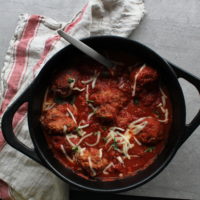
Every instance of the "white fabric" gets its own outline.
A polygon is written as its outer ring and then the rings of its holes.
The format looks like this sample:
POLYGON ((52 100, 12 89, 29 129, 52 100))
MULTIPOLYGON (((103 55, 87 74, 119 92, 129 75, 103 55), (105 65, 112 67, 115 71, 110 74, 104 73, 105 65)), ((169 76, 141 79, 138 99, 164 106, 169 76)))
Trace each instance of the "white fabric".
MULTIPOLYGON (((68 185, 66 184, 46 169, 6 144, 0 153, 0 178, 6 182, 11 186, 13 195, 15 199, 44 200, 53 200, 51 199, 61 200, 68 199, 68 185)), ((138 25, 144 14, 144 4, 142 0, 90 0, 80 22, 70 30, 70 34, 77 38, 82 38, 97 35, 115 35, 127 37, 136 27, 138 25)), ((63 28, 68 24, 64 22, 57 22, 49 18, 43 17, 42 22, 39 27, 36 35, 30 43, 27 65, 27 69, 24 77, 21 81, 21 85, 11 102, 15 100, 32 81, 41 68, 34 73, 33 68, 40 58, 43 52, 45 43, 49 38, 57 35, 56 31, 60 28, 63 28)), ((15 52, 14 46, 18 41, 20 35, 30 16, 27 14, 22 14, 19 18, 18 24, 13 38, 10 43, 8 51, 6 55, 4 66, 1 73, 0 90, 0 97, 3 97, 6 89, 8 76, 11 70, 11 66, 13 61, 13 55, 15 52)), ((27 146, 32 147, 32 144, 30 139, 26 116, 16 128, 15 131, 19 139, 24 142, 27 146)), ((65 46, 66 42, 62 40, 55 42, 51 50, 41 64, 43 66, 46 61, 56 52, 65 46)), ((0 98, 0 104, 1 105, 3 98, 0 98)))

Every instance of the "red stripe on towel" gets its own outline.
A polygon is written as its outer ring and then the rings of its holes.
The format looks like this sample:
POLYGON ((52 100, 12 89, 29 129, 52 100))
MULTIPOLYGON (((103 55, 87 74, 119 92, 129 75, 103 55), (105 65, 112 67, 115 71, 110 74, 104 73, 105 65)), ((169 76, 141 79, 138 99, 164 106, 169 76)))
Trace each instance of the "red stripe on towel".
MULTIPOLYGON (((45 43, 45 47, 41 57, 39 61, 35 66, 34 68, 34 72, 38 70, 41 66, 48 54, 51 50, 55 44, 55 42, 56 42, 61 38, 59 37, 61 36, 58 35, 54 36, 48 39, 45 43)), ((73 28, 80 22, 87 7, 87 4, 81 11, 80 15, 78 15, 78 17, 71 23, 67 26, 65 27, 64 31, 67 32, 68 32, 73 28)))
MULTIPOLYGON (((15 60, 14 65, 13 63, 12 69, 7 82, 8 88, 6 89, 4 99, 1 106, 0 111, 0 116, 2 116, 3 112, 4 112, 16 93, 20 86, 20 85, 25 73, 27 65, 27 58, 28 60, 27 54, 30 42, 31 42, 35 35, 40 22, 41 17, 36 15, 32 15, 28 20, 27 24, 24 29, 22 36, 16 47, 16 52, 14 60, 15 60)), ((16 115, 15 119, 14 120, 14 124, 16 124, 15 120, 16 121, 19 121, 20 119, 24 114, 24 108, 22 109, 23 113, 19 111, 16 115)), ((1 148, 4 142, 1 131, 0 132, 0 148, 1 148)))

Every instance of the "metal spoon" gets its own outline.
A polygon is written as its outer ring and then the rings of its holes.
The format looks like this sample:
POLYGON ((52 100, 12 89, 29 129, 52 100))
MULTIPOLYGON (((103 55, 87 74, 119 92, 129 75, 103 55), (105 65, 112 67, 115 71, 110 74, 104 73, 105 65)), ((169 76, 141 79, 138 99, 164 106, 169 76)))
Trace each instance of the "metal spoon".
POLYGON ((76 39, 72 37, 68 34, 61 30, 57 30, 58 34, 71 44, 84 53, 95 60, 96 61, 103 65, 104 65, 110 72, 113 66, 114 68, 115 64, 106 58, 90 47, 84 43, 79 40, 76 39))

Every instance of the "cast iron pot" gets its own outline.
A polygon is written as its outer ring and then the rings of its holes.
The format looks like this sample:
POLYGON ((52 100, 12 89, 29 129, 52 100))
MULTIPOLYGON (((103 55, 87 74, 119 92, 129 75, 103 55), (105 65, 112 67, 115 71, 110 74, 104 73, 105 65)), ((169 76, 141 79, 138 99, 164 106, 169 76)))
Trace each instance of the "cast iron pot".
POLYGON ((186 124, 186 110, 184 97, 178 79, 181 77, 185 79, 195 86, 200 93, 200 80, 194 76, 171 64, 147 47, 137 42, 125 38, 110 36, 100 36, 83 39, 81 40, 101 53, 104 49, 117 50, 137 55, 142 58, 145 62, 157 68, 161 75, 170 93, 173 111, 173 120, 171 129, 169 134, 169 138, 165 148, 162 153, 158 156, 154 163, 146 169, 134 176, 109 182, 93 181, 84 179, 64 167, 55 159, 47 145, 41 127, 39 120, 40 113, 45 91, 50 83, 52 75, 55 71, 55 67, 58 70, 69 65, 73 60, 77 59, 82 53, 70 45, 62 49, 47 62, 39 74, 32 83, 14 103, 9 106, 2 119, 2 129, 5 140, 16 149, 44 166, 66 182, 87 190, 99 192, 120 192, 135 188, 149 181, 164 169, 173 157, 178 149, 197 127, 200 122, 200 110, 191 122, 190 124, 186 124), (27 101, 28 103, 28 124, 31 137, 34 145, 34 149, 31 149, 20 142, 13 133, 12 121, 14 115, 20 106, 27 101))

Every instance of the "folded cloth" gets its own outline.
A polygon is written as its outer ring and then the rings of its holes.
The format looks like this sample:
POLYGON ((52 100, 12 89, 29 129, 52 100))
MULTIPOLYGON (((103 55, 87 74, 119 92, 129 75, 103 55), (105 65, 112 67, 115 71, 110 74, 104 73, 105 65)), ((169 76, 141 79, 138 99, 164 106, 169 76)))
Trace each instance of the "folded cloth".
MULTIPOLYGON (((58 22, 52 19, 43 16, 23 14, 19 16, 19 21, 5 58, 5 62, 1 72, 0 89, 0 121, 7 106, 16 100, 16 99, 32 81, 50 57, 66 45, 65 41, 57 35, 57 30, 62 29, 78 39, 95 35, 115 35, 127 37, 138 25, 144 14, 144 5, 143 0, 90 0, 86 6, 82 9, 70 23, 58 22)), ((12 197, 16 199, 43 200, 50 200, 55 199, 57 200, 68 199, 68 185, 66 184, 46 169, 6 144, 2 136, 2 132, 0 132, 0 179, 4 181, 0 181, 0 198, 4 199, 8 199, 12 197)), ((33 147, 29 134, 27 121, 26 110, 27 105, 23 104, 15 115, 13 122, 14 132, 21 141, 29 147, 33 147)))

